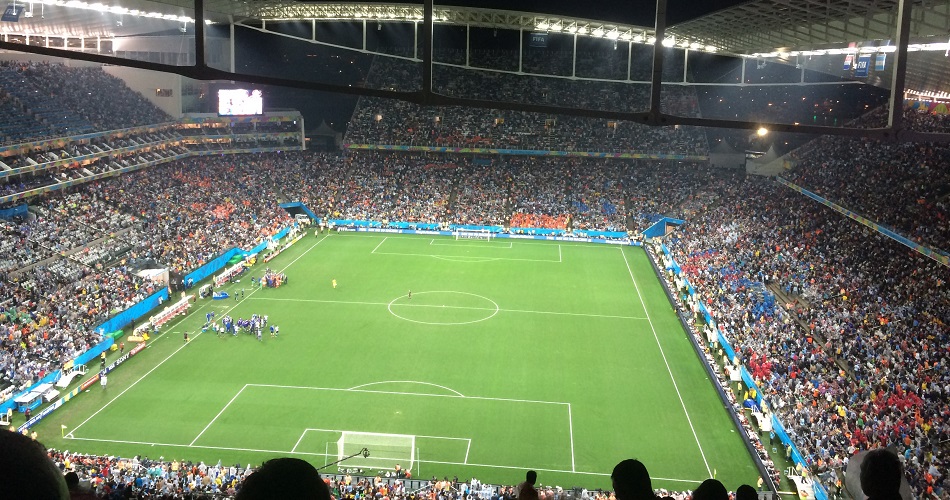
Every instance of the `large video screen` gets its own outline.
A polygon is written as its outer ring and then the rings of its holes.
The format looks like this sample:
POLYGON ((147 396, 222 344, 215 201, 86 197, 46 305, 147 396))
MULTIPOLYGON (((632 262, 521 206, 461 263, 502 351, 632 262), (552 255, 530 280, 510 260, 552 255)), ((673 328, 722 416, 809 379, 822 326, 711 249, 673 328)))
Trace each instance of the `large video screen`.
POLYGON ((233 89, 218 89, 218 114, 224 116, 259 115, 263 114, 263 98, 261 90, 233 89))

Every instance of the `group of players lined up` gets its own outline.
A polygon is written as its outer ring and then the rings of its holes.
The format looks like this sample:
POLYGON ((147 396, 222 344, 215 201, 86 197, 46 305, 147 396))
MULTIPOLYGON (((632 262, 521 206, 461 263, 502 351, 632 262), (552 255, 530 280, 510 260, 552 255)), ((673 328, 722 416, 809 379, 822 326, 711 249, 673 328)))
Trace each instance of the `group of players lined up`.
POLYGON ((224 315, 219 322, 215 321, 215 316, 214 312, 210 312, 205 316, 208 321, 204 327, 216 332, 218 336, 229 335, 236 336, 240 333, 251 335, 255 335, 259 341, 263 341, 263 334, 264 330, 269 328, 270 337, 275 338, 279 336, 279 326, 272 324, 268 325, 268 315, 252 314, 249 319, 242 318, 234 319, 228 315, 224 315))

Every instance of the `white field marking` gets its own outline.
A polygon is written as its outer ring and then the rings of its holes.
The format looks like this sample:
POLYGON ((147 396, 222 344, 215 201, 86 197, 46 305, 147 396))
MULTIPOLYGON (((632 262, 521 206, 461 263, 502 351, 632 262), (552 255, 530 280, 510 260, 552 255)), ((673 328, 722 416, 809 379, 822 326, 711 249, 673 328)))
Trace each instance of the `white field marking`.
POLYGON ((471 445, 471 439, 469 439, 464 460, 464 463, 467 464, 471 445))
MULTIPOLYGON (((334 454, 280 450, 276 450, 230 447, 205 446, 201 445, 196 446, 181 444, 135 441, 73 437, 68 436, 65 438, 80 441, 100 442, 116 444, 129 444, 141 446, 161 446, 183 448, 228 451, 235 451, 274 454, 288 454, 321 457, 338 457, 334 454)), ((562 470, 527 466, 516 466, 485 464, 421 460, 417 462, 448 465, 466 465, 476 467, 484 467, 498 469, 516 469, 520 470, 531 469, 539 471, 557 473, 571 473, 594 476, 609 477, 610 473, 562 470)), ((704 479, 683 479, 667 478, 651 476, 653 480, 698 484, 704 479)))
MULTIPOLYGON (((547 315, 556 315, 613 319, 644 320, 648 317, 613 315, 586 313, 576 313, 557 311, 542 311, 528 310, 506 309, 498 308, 499 312, 547 315)), ((260 297, 252 300, 269 301, 308 302, 347 305, 364 305, 389 306, 388 302, 343 301, 312 299, 305 299, 266 297, 260 297)), ((407 304, 394 304, 395 307, 413 307, 428 308, 478 310, 494 311, 494 308, 487 308, 464 306, 449 306, 418 304, 407 304)))
MULTIPOLYGON (((400 319, 416 323, 430 325, 462 325, 475 323, 487 320, 493 318, 501 310, 496 302, 486 297, 471 293, 454 291, 423 291, 416 294, 445 293, 450 293, 472 296, 486 300, 494 305, 494 309, 488 308, 479 308, 476 310, 488 310, 493 311, 488 316, 478 319, 470 321, 454 322, 432 322, 416 320, 401 316, 393 311, 393 305, 396 301, 409 295, 403 295, 392 300, 387 306, 387 310, 394 316, 400 319)), ((440 309, 458 309, 465 306, 451 306, 441 305, 440 309)), ((438 307, 440 306, 429 305, 426 307, 438 307)), ((402 304, 395 304, 397 307, 402 304)))
MULTIPOLYGON (((107 407, 157 369, 172 357, 188 345, 187 342, 174 351, 148 371, 108 402, 73 429, 69 431, 70 435, 76 431, 90 420, 96 416, 107 407)), ((326 239, 329 234, 315 243, 309 248, 283 268, 280 272, 284 271, 301 258, 326 239)), ((225 315, 242 303, 238 302, 225 312, 225 315)), ((257 288, 248 294, 249 298, 261 288, 257 288)), ((204 332, 199 331, 192 338, 194 340, 204 332)), ((191 316, 186 314, 186 318, 191 316)))
POLYGON ((472 263, 492 262, 502 260, 510 260, 508 259, 499 258, 483 257, 452 256, 428 255, 431 257, 436 259, 443 260, 451 262, 472 263))
POLYGON ((350 390, 355 390, 374 385, 397 383, 406 383, 426 385, 439 388, 454 393, 459 396, 465 397, 462 393, 444 386, 432 383, 419 381, 407 380, 394 380, 392 381, 380 381, 363 384, 347 389, 350 390))
POLYGON ((454 256, 440 255, 417 253, 387 252, 374 252, 378 255, 392 255, 418 257, 424 257, 439 258, 447 260, 456 261, 455 259, 463 259, 457 262, 472 262, 495 261, 516 261, 550 263, 560 263, 560 260, 538 259, 503 257, 498 258, 492 257, 476 257, 454 256), (481 260, 463 260, 465 259, 483 259, 481 260))
POLYGON ((620 251, 632 280, 638 296, 646 314, 648 321, 664 362, 685 415, 710 477, 712 476, 712 472, 699 439, 688 412, 667 358, 658 337, 655 327, 650 318, 649 311, 642 296, 640 289, 636 282, 636 280, 622 247, 620 251))
POLYGON ((384 237, 375 248, 371 251, 371 255, 372 254, 376 253, 376 250, 388 239, 388 235, 387 237, 384 237))
MULTIPOLYGON (((357 433, 374 436, 410 436, 414 438, 440 439, 447 440, 467 441, 470 445, 472 440, 471 438, 467 438, 444 436, 420 435, 410 434, 379 433, 373 432, 356 431, 351 429, 336 429, 314 428, 305 428, 304 433, 311 431, 322 432, 339 433, 343 434, 348 433, 357 433)), ((299 439, 297 444, 299 445, 299 439)))
POLYGON ((304 429, 294 446, 291 450, 290 453, 295 453, 297 448, 301 442, 304 438, 306 434, 310 429, 304 429))
MULTIPOLYGON (((507 246, 499 246, 503 244, 472 244, 466 243, 463 245, 467 248, 471 247, 478 248, 486 248, 509 249, 513 248, 513 242, 509 241, 507 246)), ((436 243, 436 239, 434 238, 430 240, 429 246, 457 246, 461 243, 458 243, 457 239, 455 243, 436 243)))
MULTIPOLYGON (((547 404, 555 404, 567 406, 568 412, 572 470, 563 472, 576 472, 571 409, 571 403, 501 398, 496 398, 458 395, 458 396, 436 394, 416 393, 410 393, 394 391, 381 391, 358 389, 323 388, 319 387, 292 386, 269 384, 247 384, 246 386, 289 389, 318 390, 383 394, 438 397, 442 397, 479 400, 547 404)), ((322 429, 310 429, 312 430, 332 432, 343 432, 346 430, 322 429)), ((421 436, 417 435, 416 437, 423 437, 453 439, 466 439, 464 438, 452 438, 440 436, 421 436)), ((468 450, 466 451, 465 461, 459 465, 467 465, 468 450)), ((449 462, 429 462, 432 463, 451 463, 449 462)), ((296 447, 290 452, 295 452, 296 447)), ((469 438, 469 450, 471 441, 469 438)), ((188 446, 193 446, 193 442, 188 446)))
POLYGON ((560 244, 558 244, 559 262, 563 262, 562 249, 560 244))
POLYGON ((572 472, 576 471, 575 460, 575 453, 574 444, 573 429, 572 414, 571 405, 569 402, 567 405, 568 410, 569 424, 570 437, 571 451, 571 462, 572 472))
POLYGON ((472 396, 461 396, 440 394, 417 393, 394 391, 387 391, 356 389, 331 388, 304 386, 297 386, 270 384, 247 384, 247 386, 256 387, 290 389, 339 392, 354 392, 384 394, 418 396, 444 398, 453 398, 495 401, 541 404, 562 405, 566 406, 570 404, 565 402, 503 398, 499 398, 472 396))
POLYGON ((192 441, 189 445, 193 445, 203 434, 226 410, 240 395, 247 386, 248 385, 244 385, 235 395, 218 413, 206 426, 192 441))

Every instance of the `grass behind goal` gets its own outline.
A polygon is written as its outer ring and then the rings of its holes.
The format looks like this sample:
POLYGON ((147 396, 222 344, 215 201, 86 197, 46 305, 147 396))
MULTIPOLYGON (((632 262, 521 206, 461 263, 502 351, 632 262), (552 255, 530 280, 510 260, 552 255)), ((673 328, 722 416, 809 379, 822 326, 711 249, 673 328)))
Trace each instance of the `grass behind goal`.
POLYGON ((250 463, 277 456, 301 456, 319 467, 365 448, 371 453, 342 462, 348 467, 412 467, 415 477, 454 476, 511 485, 523 479, 524 469, 538 469, 540 483, 609 488, 609 471, 622 458, 637 457, 647 465, 657 487, 689 490, 714 473, 731 489, 743 483, 754 484, 759 475, 677 320, 641 248, 517 240, 341 233, 319 237, 309 236, 269 265, 286 273, 290 281, 279 289, 251 290, 248 277, 262 273, 259 265, 228 289, 232 294, 244 291, 243 300, 199 301, 190 317, 170 326, 142 352, 110 375, 106 391, 97 385, 40 424, 40 438, 47 446, 107 454, 250 463), (265 313, 280 330, 280 337, 218 336, 211 332, 195 335, 209 310, 236 318, 265 313), (185 344, 181 333, 191 331, 193 340, 185 344))

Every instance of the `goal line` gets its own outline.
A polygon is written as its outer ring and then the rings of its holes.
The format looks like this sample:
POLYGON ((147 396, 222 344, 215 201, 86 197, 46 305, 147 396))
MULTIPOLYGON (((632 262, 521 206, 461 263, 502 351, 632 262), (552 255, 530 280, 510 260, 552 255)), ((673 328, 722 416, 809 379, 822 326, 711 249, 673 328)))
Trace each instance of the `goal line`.
POLYGON ((466 231, 459 231, 455 232, 455 238, 457 241, 460 240, 472 239, 473 240, 483 240, 490 241, 497 238, 495 234, 489 231, 481 231, 470 230, 466 231))

